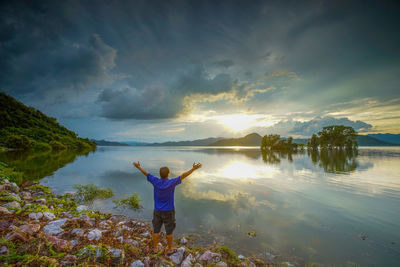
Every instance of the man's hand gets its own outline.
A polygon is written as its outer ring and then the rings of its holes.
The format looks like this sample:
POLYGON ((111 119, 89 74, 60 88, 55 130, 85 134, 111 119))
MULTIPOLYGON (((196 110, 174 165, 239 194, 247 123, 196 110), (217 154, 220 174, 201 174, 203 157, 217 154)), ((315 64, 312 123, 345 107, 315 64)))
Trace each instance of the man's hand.
POLYGON ((133 164, 136 168, 140 168, 141 166, 140 167, 140 162, 139 161, 137 162, 133 162, 133 164))
POLYGON ((146 170, 142 169, 139 161, 137 162, 133 162, 132 164, 138 169, 146 176, 148 175, 148 172, 146 170))
POLYGON ((197 163, 197 165, 194 161, 192 169, 188 170, 190 171, 185 172, 180 176, 182 181, 184 179, 196 170, 200 168, 201 167, 202 167, 201 163, 197 163))
POLYGON ((197 165, 194 161, 193 165, 193 169, 196 170, 202 167, 201 163, 197 163, 197 165))

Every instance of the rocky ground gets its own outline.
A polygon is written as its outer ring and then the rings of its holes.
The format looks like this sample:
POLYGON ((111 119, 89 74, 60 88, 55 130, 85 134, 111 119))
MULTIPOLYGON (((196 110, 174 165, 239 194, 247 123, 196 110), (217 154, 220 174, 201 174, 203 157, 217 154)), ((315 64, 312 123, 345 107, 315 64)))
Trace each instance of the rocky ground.
MULTIPOLYGON (((102 213, 91 210, 86 205, 79 205, 72 194, 67 194, 60 196, 53 194, 49 188, 35 183, 26 183, 19 186, 4 179, 0 178, 0 265, 5 266, 126 266, 191 266, 199 267, 204 266, 273 266, 256 259, 249 259, 240 255, 238 256, 227 247, 217 247, 206 249, 191 246, 190 236, 176 241, 177 252, 169 257, 163 254, 166 249, 166 243, 159 243, 161 252, 157 254, 151 254, 151 227, 145 222, 123 216, 102 213)), ((165 236, 162 236, 161 240, 165 240, 165 236)))

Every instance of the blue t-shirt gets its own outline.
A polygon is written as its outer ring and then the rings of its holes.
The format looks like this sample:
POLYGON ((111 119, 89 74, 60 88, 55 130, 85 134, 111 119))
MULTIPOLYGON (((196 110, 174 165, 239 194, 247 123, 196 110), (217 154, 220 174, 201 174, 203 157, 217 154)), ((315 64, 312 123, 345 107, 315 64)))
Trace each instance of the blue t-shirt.
POLYGON ((153 184, 154 190, 154 209, 160 211, 167 211, 175 209, 174 204, 174 193, 175 187, 181 183, 181 179, 180 176, 176 178, 172 179, 162 179, 154 176, 148 173, 147 178, 148 181, 153 184))

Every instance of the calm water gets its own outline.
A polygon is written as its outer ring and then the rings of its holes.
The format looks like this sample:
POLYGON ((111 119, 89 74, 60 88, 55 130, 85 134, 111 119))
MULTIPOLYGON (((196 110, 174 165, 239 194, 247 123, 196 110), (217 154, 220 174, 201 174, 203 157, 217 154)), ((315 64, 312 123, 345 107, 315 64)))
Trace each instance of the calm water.
MULTIPOLYGON (((81 157, 40 181, 60 193, 73 191, 72 185, 93 182, 113 189, 117 197, 138 192, 144 208, 141 212, 127 211, 123 213, 151 221, 153 205, 152 185, 131 165, 132 161, 139 160, 145 169, 157 176, 160 166, 169 166, 174 177, 189 169, 194 161, 199 161, 204 165, 176 188, 175 200, 177 221, 176 235, 196 234, 198 243, 224 243, 246 256, 253 254, 266 258, 274 258, 277 262, 287 261, 296 262, 300 265, 313 262, 330 266, 399 266, 400 258, 400 148, 360 148, 358 155, 339 152, 332 154, 270 154, 262 155, 257 148, 151 147, 99 147, 95 153, 81 157), (250 238, 248 232, 256 232, 256 237, 250 238)), ((98 210, 115 212, 111 199, 93 203, 98 210)))

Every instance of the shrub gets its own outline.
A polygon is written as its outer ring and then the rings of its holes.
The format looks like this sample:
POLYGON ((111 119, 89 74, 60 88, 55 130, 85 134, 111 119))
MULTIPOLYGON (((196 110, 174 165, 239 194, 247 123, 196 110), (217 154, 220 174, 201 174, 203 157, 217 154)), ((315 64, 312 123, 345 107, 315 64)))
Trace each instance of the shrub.
POLYGON ((8 148, 19 149, 27 149, 31 147, 32 142, 27 136, 23 135, 9 135, 7 139, 6 144, 8 148))
POLYGON ((141 200, 136 192, 134 194, 130 196, 125 198, 121 198, 115 199, 113 201, 116 205, 117 207, 122 208, 130 208, 134 210, 138 210, 143 208, 142 207, 140 203, 141 201, 141 200))
POLYGON ((103 189, 102 187, 98 186, 93 183, 89 183, 91 184, 83 185, 74 185, 72 188, 77 189, 76 196, 77 200, 81 202, 89 202, 94 200, 95 199, 104 199, 112 197, 114 194, 112 189, 108 188, 103 189))
POLYGON ((49 144, 53 150, 58 151, 56 150, 61 150, 68 149, 66 148, 68 147, 63 144, 57 141, 53 140, 49 142, 49 144))

